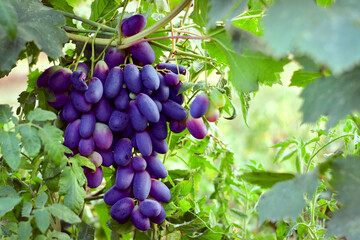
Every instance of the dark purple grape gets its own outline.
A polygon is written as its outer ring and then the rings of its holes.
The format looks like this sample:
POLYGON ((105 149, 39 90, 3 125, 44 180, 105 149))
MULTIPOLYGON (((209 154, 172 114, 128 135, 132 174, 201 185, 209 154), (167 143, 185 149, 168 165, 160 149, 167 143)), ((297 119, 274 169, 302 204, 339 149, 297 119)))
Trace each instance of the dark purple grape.
POLYGON ((78 119, 68 124, 68 125, 65 130, 64 137, 64 145, 71 149, 73 149, 77 148, 78 145, 80 140, 79 128, 80 124, 80 120, 78 119))
POLYGON ((81 92, 83 92, 87 90, 88 88, 88 86, 86 82, 86 75, 83 71, 79 70, 77 70, 73 72, 71 76, 71 81, 73 88, 81 92))
POLYGON ((186 68, 181 65, 174 64, 168 63, 160 63, 156 65, 156 68, 159 69, 166 69, 171 71, 176 74, 179 74, 180 73, 184 75, 186 74, 186 68))
POLYGON ((94 109, 94 113, 96 117, 97 120, 101 122, 106 123, 109 121, 111 114, 111 106, 109 102, 103 97, 102 97, 99 102, 95 105, 94 109))
POLYGON ((94 77, 89 80, 89 83, 88 88, 85 92, 85 98, 88 103, 96 104, 102 97, 103 95, 103 85, 99 78, 95 77, 94 77))
POLYGON ((151 122, 158 122, 160 117, 159 109, 158 108, 155 103, 148 95, 141 93, 136 96, 136 105, 143 116, 145 116, 148 121, 151 122))
POLYGON ((143 131, 141 132, 136 132, 135 136, 136 138, 136 144, 139 151, 143 156, 150 156, 153 150, 151 138, 147 131, 143 131))
POLYGON ((145 17, 144 16, 140 14, 136 14, 122 21, 121 26, 121 31, 124 36, 132 36, 138 33, 143 30, 146 25, 147 22, 145 17))
POLYGON ((153 177, 158 178, 166 178, 168 174, 168 170, 167 169, 160 159, 154 156, 148 156, 150 157, 145 157, 145 159, 147 163, 147 170, 153 177))
POLYGON ((93 153, 94 149, 95 149, 95 145, 94 141, 92 137, 85 139, 80 139, 78 147, 79 153, 84 156, 88 156, 93 153))
POLYGON ((121 133, 121 137, 122 136, 125 138, 130 138, 133 134, 133 129, 130 123, 129 123, 125 129, 125 131, 124 129, 121 133))
MULTIPOLYGON (((76 70, 79 70, 83 72, 87 76, 89 72, 89 69, 87 65, 83 62, 79 62, 76 68, 76 70)), ((74 71, 75 65, 72 67, 72 71, 74 71)))
POLYGON ((187 128, 192 136, 198 139, 202 139, 206 137, 207 133, 207 129, 202 119, 203 118, 192 118, 190 115, 186 123, 187 128))
POLYGON ((135 101, 130 101, 129 106, 129 115, 131 124, 134 130, 139 131, 143 131, 146 129, 148 121, 147 120, 141 113, 135 103, 135 101))
POLYGON ((96 77, 101 80, 102 83, 104 84, 104 83, 109 71, 109 69, 105 61, 101 60, 97 62, 94 68, 94 71, 93 76, 96 77))
POLYGON ((190 115, 194 118, 199 118, 205 115, 209 107, 209 103, 210 103, 208 96, 204 93, 197 95, 195 99, 193 101, 190 106, 190 115))
POLYGON ((144 64, 153 64, 155 60, 155 53, 154 51, 148 42, 143 42, 132 46, 128 48, 129 52, 131 53, 133 57, 144 64))
POLYGON ((115 107, 121 111, 123 111, 127 109, 129 105, 129 94, 127 90, 125 89, 121 89, 120 92, 116 98, 115 97, 114 103, 115 107))
POLYGON ((65 68, 61 68, 51 75, 51 76, 48 81, 48 86, 55 92, 62 92, 68 89, 71 84, 71 77, 72 71, 69 69, 65 68))
POLYGON ((137 206, 136 205, 132 212, 130 217, 131 221, 136 228, 142 231, 147 231, 150 227, 150 222, 149 218, 143 215, 140 211, 139 207, 137 206))
POLYGON ((150 90, 156 90, 159 88, 160 84, 160 80, 158 75, 156 71, 153 66, 149 65, 145 65, 141 70, 141 76, 142 82, 144 87, 150 90))
POLYGON ((158 100, 154 98, 156 97, 152 97, 152 99, 156 105, 158 109, 159 112, 163 111, 162 110, 162 103, 158 100))
POLYGON ((93 138, 96 146, 101 150, 105 151, 111 147, 113 139, 113 135, 110 129, 106 124, 100 123, 96 123, 95 128, 93 135, 93 138))
POLYGON ((138 149, 136 142, 136 133, 132 133, 134 134, 131 136, 131 141, 132 145, 135 150, 139 150, 138 149))
POLYGON ((82 114, 81 119, 79 133, 80 131, 80 136, 83 138, 89 138, 93 133, 95 129, 96 120, 95 115, 91 110, 90 112, 84 113, 82 114))
POLYGON ((137 94, 141 92, 142 88, 142 82, 139 69, 135 65, 131 64, 127 64, 124 68, 124 81, 128 89, 133 93, 137 94))
POLYGON ((171 199, 171 193, 167 186, 165 184, 158 180, 154 179, 151 180, 151 185, 150 194, 154 199, 160 202, 169 202, 171 199))
POLYGON ((131 159, 132 149, 132 144, 130 139, 126 138, 123 138, 118 140, 116 145, 114 149, 114 161, 120 166, 126 166, 130 163, 131 159))
POLYGON ((114 111, 113 111, 110 117, 108 125, 112 131, 116 131, 116 132, 125 130, 129 123, 129 118, 128 113, 123 112, 116 110, 114 111))
POLYGON ((136 199, 140 201, 141 201, 145 200, 148 196, 150 191, 151 185, 151 178, 149 173, 145 170, 146 171, 136 172, 135 174, 133 184, 133 194, 136 199))
POLYGON ((170 130, 175 133, 179 133, 183 132, 186 128, 186 120, 179 121, 177 120, 170 120, 169 125, 170 130))
POLYGON ((164 207, 163 208, 162 204, 160 204, 161 208, 160 214, 158 216, 150 218, 151 221, 156 224, 160 224, 164 221, 166 217, 166 213, 164 207))
POLYGON ((49 102, 48 100, 48 104, 52 107, 59 110, 60 108, 64 106, 69 96, 69 93, 67 92, 56 92, 54 93, 55 99, 55 101, 53 102, 49 102))
POLYGON ((120 190, 124 190, 130 187, 133 181, 134 175, 134 171, 131 166, 132 165, 129 165, 125 167, 118 166, 116 173, 115 186, 120 190))
POLYGON ((74 106, 78 111, 83 112, 88 112, 91 110, 92 104, 88 103, 85 99, 84 93, 82 93, 74 89, 72 89, 71 94, 71 99, 74 106))
POLYGON ((85 175, 87 179, 88 185, 88 187, 92 188, 96 188, 97 187, 101 184, 103 177, 103 171, 101 167, 101 166, 96 168, 96 171, 94 171, 90 169, 86 169, 85 171, 85 175))
POLYGON ((111 150, 103 151, 99 149, 96 149, 96 153, 97 152, 102 156, 103 162, 102 160, 102 164, 104 167, 108 167, 112 165, 114 161, 114 156, 112 151, 111 150))
POLYGON ((102 156, 97 152, 95 151, 91 153, 88 157, 91 162, 96 166, 94 167, 100 167, 102 165, 103 161, 103 160, 102 156))
POLYGON ((144 158, 138 156, 134 156, 136 157, 133 157, 131 161, 131 165, 134 170, 139 172, 140 171, 144 171, 146 169, 147 165, 147 164, 144 158))
POLYGON ((123 222, 128 219, 131 214, 132 214, 135 204, 133 199, 129 197, 126 197, 119 200, 111 207, 110 214, 112 218, 120 222, 123 222))
POLYGON ((113 205, 118 201, 121 199, 125 198, 130 196, 130 189, 129 189, 122 191, 116 188, 116 186, 112 186, 104 195, 104 202, 109 205, 113 205))
POLYGON ((161 204, 158 202, 154 200, 150 199, 145 199, 145 200, 140 202, 139 205, 140 210, 143 215, 150 218, 153 217, 155 217, 159 215, 161 211, 161 204))
POLYGON ((157 152, 161 154, 164 154, 168 152, 169 148, 168 144, 167 144, 166 140, 160 140, 155 137, 152 134, 150 135, 153 147, 153 151, 157 152))
POLYGON ((158 74, 160 80, 160 84, 158 89, 156 90, 155 94, 156 98, 160 101, 166 101, 169 97, 169 87, 166 82, 164 76, 158 72, 157 74, 158 74))
POLYGON ((172 119, 181 121, 182 120, 186 119, 187 115, 187 113, 186 109, 179 104, 171 100, 168 100, 162 103, 163 108, 162 113, 164 113, 164 115, 172 119))
POLYGON ((184 97, 183 93, 179 94, 178 95, 179 90, 182 85, 182 82, 179 82, 179 84, 173 88, 170 88, 169 93, 169 99, 181 105, 184 103, 184 97))
POLYGON ((74 121, 80 117, 80 113, 76 110, 72 103, 70 99, 69 98, 63 107, 63 108, 62 112, 61 112, 63 120, 70 122, 74 121))
POLYGON ((37 85, 39 88, 48 86, 48 81, 52 74, 56 72, 58 70, 62 68, 61 66, 52 66, 47 69, 38 77, 37 81, 37 85))
POLYGON ((108 66, 109 69, 111 69, 116 66, 120 66, 119 65, 124 63, 125 59, 125 52, 122 50, 118 49, 115 47, 111 48, 110 48, 105 55, 104 61, 105 61, 108 66))
POLYGON ((172 72, 168 72, 170 73, 166 73, 164 79, 165 77, 166 83, 170 86, 175 86, 179 83, 180 79, 179 81, 179 76, 176 74, 172 72))
POLYGON ((162 114, 160 114, 160 118, 158 122, 154 123, 149 123, 149 126, 151 134, 157 138, 161 140, 166 139, 167 135, 168 132, 166 119, 164 115, 162 114))
POLYGON ((113 67, 109 72, 105 81, 104 88, 104 96, 109 99, 112 99, 116 97, 119 93, 122 88, 124 82, 123 77, 124 79, 123 70, 119 67, 113 67))

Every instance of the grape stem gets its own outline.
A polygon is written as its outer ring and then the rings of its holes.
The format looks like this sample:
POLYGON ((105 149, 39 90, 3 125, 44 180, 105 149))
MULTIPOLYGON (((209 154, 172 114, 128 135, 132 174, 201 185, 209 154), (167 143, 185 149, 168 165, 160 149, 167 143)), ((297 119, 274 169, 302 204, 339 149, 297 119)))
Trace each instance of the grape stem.
MULTIPOLYGON (((69 32, 87 33, 93 34, 96 33, 96 30, 80 29, 75 28, 66 26, 61 27, 66 31, 69 32)), ((115 34, 110 32, 99 31, 98 34, 100 34, 112 36, 115 34)))

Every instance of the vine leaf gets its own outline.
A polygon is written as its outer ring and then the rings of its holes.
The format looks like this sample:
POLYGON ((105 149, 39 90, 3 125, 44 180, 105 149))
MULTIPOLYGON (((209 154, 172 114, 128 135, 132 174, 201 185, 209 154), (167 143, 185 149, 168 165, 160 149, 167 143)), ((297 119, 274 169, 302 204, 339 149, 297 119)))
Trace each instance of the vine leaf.
POLYGON ((308 122, 315 123, 321 115, 326 115, 330 118, 326 127, 332 127, 337 122, 355 110, 359 111, 360 101, 359 93, 360 91, 360 86, 358 82, 358 79, 360 75, 360 68, 357 68, 338 77, 333 76, 323 77, 315 80, 307 85, 301 94, 301 96, 304 100, 301 110, 303 113, 303 121, 308 122))
POLYGON ((19 128, 19 131, 21 135, 21 141, 28 154, 32 157, 37 155, 39 152, 41 148, 41 142, 39 136, 37 135, 37 131, 35 128, 28 125, 24 125, 19 128))
POLYGON ((208 4, 209 0, 202 0, 200 1, 194 1, 194 9, 191 15, 191 17, 196 24, 200 26, 204 27, 207 25, 209 9, 209 5, 208 4))
POLYGON ((1 197, 0 200, 0 217, 2 217, 8 212, 12 210, 16 205, 20 203, 21 199, 20 197, 1 197))
POLYGON ((71 209, 66 206, 62 204, 52 204, 48 209, 50 210, 51 214, 71 224, 80 223, 81 221, 81 220, 78 215, 75 214, 71 209))
POLYGON ((268 188, 279 182, 284 181, 291 179, 295 177, 293 174, 288 173, 284 173, 264 172, 250 172, 240 175, 239 178, 240 178, 247 182, 254 184, 256 184, 263 188, 268 188))
POLYGON ((35 202, 35 206, 38 208, 43 208, 48 199, 48 195, 43 191, 41 191, 38 195, 35 202))
POLYGON ((18 236, 19 240, 28 240, 30 237, 31 236, 32 228, 30 221, 21 221, 18 226, 18 236))
POLYGON ((6 132, 2 130, 1 129, 0 134, 1 152, 8 165, 14 170, 18 170, 17 169, 21 161, 19 143, 20 145, 20 139, 16 137, 16 133, 12 132, 6 132))
POLYGON ((27 119, 30 121, 49 121, 54 120, 57 118, 56 114, 50 111, 44 110, 40 108, 36 108, 28 114, 27 119))
POLYGON ((263 20, 264 32, 264 38, 272 48, 277 56, 286 56, 289 51, 306 54, 319 63, 325 63, 335 74, 339 74, 344 71, 349 69, 360 61, 360 45, 355 43, 360 41, 360 29, 358 26, 358 14, 360 10, 360 1, 336 1, 330 6, 326 8, 317 5, 315 1, 289 0, 280 0, 269 7, 266 15, 263 20), (333 33, 341 33, 335 37, 333 33))
POLYGON ((317 168, 309 173, 296 176, 295 178, 287 181, 280 182, 274 185, 274 187, 267 192, 264 197, 260 202, 258 206, 259 218, 259 224, 261 224, 266 220, 275 220, 273 221, 281 220, 285 218, 296 219, 301 212, 305 205, 304 194, 307 193, 310 199, 315 192, 318 185, 317 172, 317 168))
POLYGON ((327 236, 335 235, 340 236, 345 236, 349 239, 357 240, 360 239, 360 212, 359 205, 360 193, 359 189, 360 183, 359 173, 360 169, 360 157, 350 156, 345 159, 341 158, 331 163, 332 175, 333 175, 331 183, 337 193, 335 197, 342 205, 341 210, 336 211, 328 223, 328 227, 327 236))
MULTIPOLYGON (((59 10, 71 13, 73 13, 73 7, 69 5, 68 1, 49 0, 48 0, 42 0, 42 3, 46 6, 52 7, 59 10)), ((66 18, 66 25, 72 27, 76 27, 76 26, 72 21, 72 19, 68 18, 66 18)))
POLYGON ((289 86, 306 87, 306 85, 313 81, 313 80, 322 76, 323 75, 317 72, 304 72, 303 70, 299 70, 294 72, 292 78, 291 77, 291 82, 289 86))
POLYGON ((95 239, 95 227, 86 223, 86 222, 83 221, 79 224, 78 225, 79 229, 78 240, 82 240, 95 239))
POLYGON ((12 0, 11 2, 16 11, 18 17, 17 34, 15 39, 11 40, 4 31, 4 30, 0 28, 0 71, 10 71, 12 67, 18 59, 19 53, 26 48, 26 42, 33 42, 50 57, 56 59, 62 55, 62 49, 63 45, 68 39, 65 33, 66 32, 58 27, 65 25, 65 18, 61 13, 45 7, 41 3, 36 0, 30 0, 26 1, 18 0, 12 0), (39 32, 39 26, 41 26, 41 32, 39 32))
POLYGON ((3 0, 1 5, 0 3, 0 24, 4 29, 7 33, 11 40, 14 40, 16 36, 17 30, 18 18, 17 13, 13 5, 12 5, 10 0, 3 0))
POLYGON ((12 116, 12 109, 9 105, 5 104, 1 104, 0 107, 0 124, 4 124, 8 122, 8 121, 12 116))
POLYGON ((50 224, 50 217, 49 213, 47 209, 41 208, 43 209, 35 209, 33 212, 35 219, 35 221, 39 229, 42 233, 45 233, 48 228, 50 224))
MULTIPOLYGON (((95 0, 91 5, 91 11, 90 20, 96 20, 115 8, 115 7, 119 5, 119 1, 117 0, 110 0, 112 1, 106 0, 95 0)), ((106 19, 110 19, 111 18, 111 14, 109 14, 106 19)))

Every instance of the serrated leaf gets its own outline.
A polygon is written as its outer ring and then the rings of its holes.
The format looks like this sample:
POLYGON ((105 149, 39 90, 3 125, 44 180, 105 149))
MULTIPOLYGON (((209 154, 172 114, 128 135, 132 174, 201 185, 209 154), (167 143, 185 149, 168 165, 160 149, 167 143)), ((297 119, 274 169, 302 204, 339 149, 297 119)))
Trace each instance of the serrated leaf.
POLYGON ((9 105, 5 104, 0 104, 0 124, 4 124, 8 122, 12 116, 12 109, 9 105))
POLYGON ((277 183, 265 194, 259 204, 257 209, 259 213, 259 224, 261 224, 266 220, 276 221, 289 218, 295 220, 301 212, 305 205, 304 194, 307 193, 309 198, 311 199, 318 185, 317 170, 316 169, 306 174, 298 175, 293 179, 277 183))
POLYGON ((79 166, 84 166, 91 169, 95 171, 96 169, 95 165, 91 162, 89 158, 82 156, 79 154, 78 154, 73 157, 69 158, 69 161, 72 162, 76 161, 79 166))
POLYGON ((29 217, 32 210, 33 206, 31 202, 24 202, 23 207, 21 212, 21 216, 24 217, 29 217))
POLYGON ((284 181, 295 178, 295 175, 287 173, 283 173, 265 172, 248 172, 250 173, 245 173, 239 176, 239 178, 244 180, 247 182, 258 185, 263 188, 268 188, 279 182, 284 181))
MULTIPOLYGON (((96 0, 92 2, 91 7, 91 11, 90 20, 96 20, 101 17, 108 13, 109 11, 114 9, 115 7, 119 5, 119 4, 117 1, 113 0, 112 1, 106 0, 96 0)), ((106 19, 110 19, 112 15, 110 14, 109 14, 106 19)))
POLYGON ((4 185, 0 186, 0 197, 18 197, 19 195, 19 193, 11 186, 7 185, 4 185))
POLYGON ((78 225, 79 231, 77 239, 80 240, 93 240, 95 237, 95 227, 86 223, 86 222, 83 221, 79 224, 78 225))
POLYGON ((352 112, 360 110, 360 98, 358 93, 360 92, 360 84, 357 83, 360 75, 360 68, 357 68, 338 77, 331 76, 322 78, 315 80, 306 86, 301 95, 304 100, 301 110, 303 113, 303 121, 315 123, 321 115, 325 115, 329 117, 327 127, 332 127, 337 122, 352 112))
POLYGON ((44 110, 40 108, 36 108, 32 111, 30 111, 27 117, 28 120, 31 121, 40 121, 38 122, 47 121, 51 121, 56 119, 57 118, 56 114, 50 111, 44 110))
POLYGON ((61 175, 60 184, 59 194, 64 196, 64 204, 67 206, 76 213, 80 213, 83 207, 84 203, 84 198, 86 197, 86 193, 84 189, 79 185, 76 175, 74 171, 71 167, 66 167, 62 173, 61 175))
MULTIPOLYGON (((71 13, 73 13, 73 8, 70 4, 69 6, 69 0, 64 1, 52 0, 42 0, 42 3, 46 6, 52 7, 52 8, 63 11, 71 13)), ((70 18, 66 18, 66 25, 71 27, 75 27, 75 25, 70 18)))
POLYGON ((78 215, 77 215, 68 207, 62 204, 54 204, 47 208, 50 210, 51 214, 71 224, 80 223, 81 221, 81 220, 78 215))
POLYGON ((41 75, 41 71, 40 73, 39 69, 37 69, 31 72, 27 75, 28 79, 27 83, 28 85, 26 91, 30 91, 34 90, 37 86, 37 80, 40 75, 41 75))
POLYGON ((11 40, 14 40, 16 36, 17 32, 18 17, 15 9, 10 0, 2 0, 1 4, 0 5, 0 24, 4 29, 7 33, 11 40))
POLYGON ((48 199, 48 198, 47 194, 43 191, 41 191, 38 195, 35 202, 35 206, 38 208, 43 208, 46 203, 48 199))
POLYGON ((37 130, 29 125, 22 125, 19 129, 21 136, 21 141, 29 156, 33 157, 35 156, 39 153, 41 146, 41 142, 39 137, 37 134, 37 130))
POLYGON ((168 170, 168 172, 171 177, 171 179, 176 179, 183 178, 187 179, 188 178, 193 174, 190 170, 178 169, 171 169, 173 170, 168 170))
POLYGON ((37 46, 40 49, 53 59, 56 59, 62 55, 62 49, 63 45, 68 39, 65 33, 65 31, 59 28, 65 24, 65 18, 61 13, 45 7, 37 0, 30 0, 26 1, 18 0, 12 0, 12 4, 16 11, 18 17, 17 34, 15 39, 11 40, 4 31, 3 29, 0 29, 0 71, 10 71, 11 69, 18 59, 19 53, 25 49, 25 43, 33 41, 37 46))
POLYGON ((6 132, 2 130, 1 129, 0 134, 1 152, 6 162, 13 170, 17 170, 18 167, 21 161, 20 152, 20 146, 19 148, 20 141, 21 140, 16 137, 16 133, 12 132, 6 132))
POLYGON ((284 56, 291 52, 302 53, 308 55, 318 62, 328 65, 333 72, 337 74, 349 69, 360 61, 360 46, 352 43, 360 42, 360 30, 358 26, 360 6, 360 1, 337 1, 329 7, 325 8, 317 5, 315 1, 289 0, 278 0, 268 8, 267 13, 263 20, 264 32, 264 37, 278 56, 284 56), (335 37, 333 33, 341 33, 335 37))
MULTIPOLYGON (((72 163, 72 169, 80 186, 83 186, 86 182, 86 178, 84 174, 84 169, 79 164, 74 157, 68 160, 72 163)), ((94 167, 96 166, 94 165, 93 165, 94 167)))
POLYGON ((18 204, 19 204, 22 198, 18 197, 1 197, 0 200, 0 217, 3 217, 6 213, 10 211, 18 204))
POLYGON ((19 240, 27 240, 29 239, 31 235, 32 229, 30 221, 21 221, 18 226, 18 234, 19 240))
POLYGON ((291 82, 289 86, 306 87, 306 85, 312 82, 313 80, 322 76, 322 74, 314 72, 305 72, 301 70, 299 70, 294 72, 292 78, 291 77, 291 82))
POLYGON ((73 238, 69 238, 71 237, 67 234, 63 232, 55 231, 50 232, 49 230, 48 237, 47 239, 52 239, 56 238, 54 239, 65 240, 70 240, 73 238))
POLYGON ((50 224, 50 216, 48 210, 43 208, 44 209, 35 209, 33 212, 35 219, 35 221, 39 229, 42 233, 45 233, 48 228, 50 224))

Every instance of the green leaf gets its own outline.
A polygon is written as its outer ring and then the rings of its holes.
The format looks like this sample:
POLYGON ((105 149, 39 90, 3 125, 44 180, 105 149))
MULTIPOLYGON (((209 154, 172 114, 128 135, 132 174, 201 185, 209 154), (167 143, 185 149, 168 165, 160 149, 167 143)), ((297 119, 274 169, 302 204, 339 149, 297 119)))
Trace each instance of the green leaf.
POLYGON ((284 181, 295 178, 295 175, 287 173, 283 173, 265 172, 248 172, 250 173, 245 173, 239 176, 239 177, 247 182, 258 185, 263 188, 268 188, 279 182, 284 181))
POLYGON ((135 227, 133 225, 130 220, 123 224, 120 224, 115 220, 111 218, 106 224, 107 227, 119 234, 125 234, 134 231, 135 227))
POLYGON ((12 109, 9 105, 5 104, 0 104, 0 124, 4 124, 8 122, 12 116, 12 109))
POLYGON ((6 213, 10 211, 18 204, 19 204, 22 198, 18 197, 1 197, 0 200, 0 217, 3 217, 6 213))
POLYGON ((40 75, 41 75, 41 71, 40 73, 39 69, 37 69, 31 72, 27 75, 28 79, 27 83, 27 87, 26 91, 31 91, 37 88, 37 80, 40 75))
MULTIPOLYGON (((90 20, 96 20, 99 18, 103 16, 111 10, 118 6, 120 4, 116 1, 112 0, 113 1, 105 0, 96 0, 92 2, 91 7, 91 11, 90 20)), ((108 14, 106 19, 110 19, 112 15, 110 14, 108 14)))
POLYGON ((7 185, 4 185, 0 186, 0 197, 18 197, 19 195, 19 193, 11 186, 7 185))
POLYGON ((306 86, 301 95, 304 100, 301 110, 303 113, 303 121, 315 123, 321 115, 326 115, 330 118, 326 127, 331 127, 337 122, 342 119, 347 115, 356 110, 360 111, 360 83, 359 85, 360 68, 357 68, 352 71, 346 73, 338 77, 331 76, 322 78, 315 80, 306 86))
POLYGON ((94 205, 94 208, 99 218, 99 222, 106 235, 107 239, 110 239, 111 235, 111 231, 107 226, 107 221, 111 219, 108 208, 107 204, 106 204, 102 201, 101 203, 97 204, 94 205))
POLYGON ((66 167, 62 173, 61 175, 60 184, 59 194, 64 196, 64 204, 67 206, 76 213, 80 213, 83 207, 84 203, 84 198, 86 197, 86 193, 84 189, 79 185, 76 175, 74 171, 71 167, 66 167))
POLYGON ((221 1, 215 0, 210 0, 209 3, 211 7, 209 12, 208 15, 209 19, 208 22, 207 27, 210 28, 214 27, 216 25, 216 21, 223 20, 228 18, 232 18, 239 14, 247 5, 247 1, 245 0, 225 0, 221 1))
POLYGON ((358 14, 360 10, 360 1, 337 1, 329 7, 325 8, 317 5, 315 1, 291 0, 278 0, 268 8, 267 13, 263 20, 264 32, 264 37, 270 45, 277 56, 286 56, 290 52, 306 54, 318 62, 328 65, 333 72, 337 74, 349 69, 360 61, 360 46, 357 44, 352 44, 360 41, 360 29, 358 25, 358 14), (339 33, 335 38, 334 33, 339 33))
MULTIPOLYGON (((69 160, 72 164, 72 169, 80 186, 83 186, 86 182, 86 178, 84 174, 84 170, 79 164, 75 158, 70 158, 69 160)), ((94 167, 96 166, 94 165, 93 165, 94 167)))
POLYGON ((306 87, 306 85, 312 82, 313 80, 322 76, 322 74, 314 72, 305 72, 301 70, 299 70, 294 72, 292 78, 291 77, 291 82, 289 86, 306 87))
MULTIPOLYGON (((52 0, 42 0, 42 3, 46 6, 52 7, 52 8, 63 11, 71 13, 73 13, 73 9, 72 6, 69 5, 69 0, 64 1, 52 0)), ((71 27, 75 27, 75 25, 70 18, 66 18, 66 25, 71 27)))
POLYGON ((48 210, 43 208, 44 209, 35 209, 33 212, 35 219, 35 221, 39 229, 42 233, 45 233, 48 228, 50 224, 50 216, 48 210))
POLYGON ((29 125, 22 125, 19 129, 21 136, 21 141, 29 156, 33 157, 35 156, 39 153, 41 146, 41 142, 39 137, 37 134, 37 130, 29 125))
POLYGON ((62 49, 63 45, 68 39, 65 33, 65 31, 59 28, 65 24, 65 18, 61 13, 45 7, 37 0, 30 0, 26 1, 18 0, 12 0, 12 4, 16 10, 18 18, 17 33, 16 38, 12 41, 2 29, 0 29, 0 71, 9 71, 17 61, 20 52, 25 49, 26 42, 33 42, 52 59, 56 59, 62 55, 62 49))
POLYGON ((41 191, 38 195, 35 202, 35 206, 38 208, 43 208, 46 203, 48 199, 48 195, 43 191, 41 191))
POLYGON ((304 194, 307 193, 309 198, 312 198, 315 191, 318 185, 317 173, 317 169, 316 169, 306 174, 298 175, 293 179, 281 182, 275 184, 273 188, 268 191, 260 202, 258 206, 259 218, 259 224, 261 224, 266 220, 277 221, 285 218, 289 218, 295 220, 301 212, 305 205, 304 194))
POLYGON ((19 148, 20 141, 21 140, 16 137, 16 133, 12 132, 6 132, 2 130, 1 129, 0 134, 1 152, 8 165, 14 170, 18 170, 17 169, 21 161, 20 152, 20 146, 19 148))
POLYGON ((24 217, 29 217, 32 210, 33 206, 31 202, 24 202, 23 207, 21 212, 21 216, 24 217))
POLYGON ((199 1, 194 1, 194 7, 191 17, 196 24, 202 27, 204 27, 207 25, 209 9, 209 0, 203 0, 199 1))
POLYGON ((79 224, 78 225, 79 231, 77 239, 80 240, 87 240, 94 239, 95 237, 95 227, 86 223, 86 222, 83 221, 79 224))
POLYGON ((49 231, 48 236, 47 240, 48 239, 52 239, 56 238, 54 239, 65 240, 70 240, 73 238, 69 238, 71 237, 67 234, 63 232, 55 231, 49 231))
POLYGON ((188 180, 184 180, 178 184, 173 188, 170 189, 172 195, 172 199, 176 199, 178 198, 187 196, 191 192, 193 188, 193 184, 192 181, 188 180))
POLYGON ((25 240, 29 239, 31 235, 32 229, 30 221, 21 221, 18 226, 18 234, 19 240, 25 240))
POLYGON ((2 0, 2 2, 0 5, 0 26, 2 26, 7 33, 11 40, 14 40, 16 36, 17 32, 18 17, 17 14, 16 10, 12 4, 13 3, 9 0, 2 0))
POLYGON ((27 117, 28 120, 31 121, 40 121, 38 122, 45 121, 49 121, 54 120, 57 118, 56 114, 50 111, 44 110, 40 108, 36 108, 32 111, 30 111, 27 117))
POLYGON ((70 157, 69 160, 70 162, 74 162, 76 161, 79 166, 84 166, 91 169, 95 171, 96 169, 95 165, 91 162, 89 158, 82 156, 79 154, 75 155, 74 157, 70 157))
POLYGON ((62 204, 54 204, 47 208, 50 210, 51 214, 71 224, 80 223, 81 221, 81 220, 78 215, 75 214, 71 209, 66 206, 62 204))
POLYGON ((194 174, 193 173, 193 172, 189 170, 179 169, 169 169, 168 172, 172 180, 173 179, 183 179, 181 178, 187 179, 194 174))

